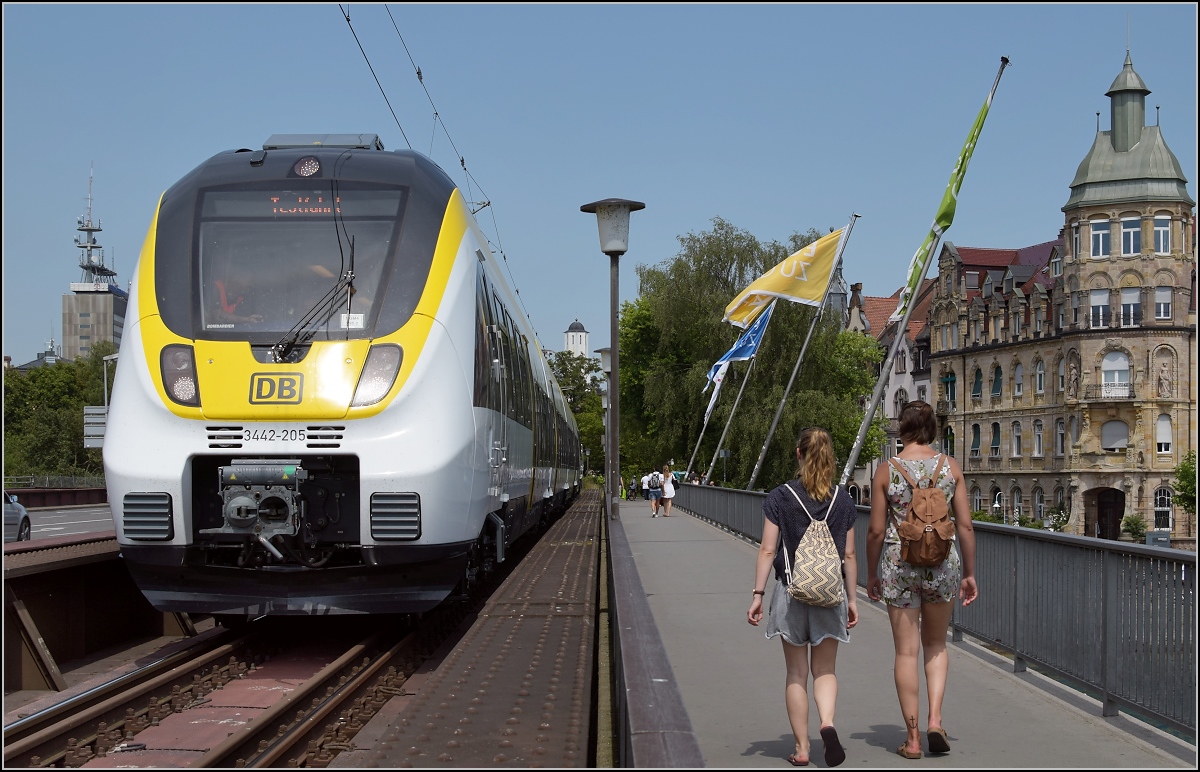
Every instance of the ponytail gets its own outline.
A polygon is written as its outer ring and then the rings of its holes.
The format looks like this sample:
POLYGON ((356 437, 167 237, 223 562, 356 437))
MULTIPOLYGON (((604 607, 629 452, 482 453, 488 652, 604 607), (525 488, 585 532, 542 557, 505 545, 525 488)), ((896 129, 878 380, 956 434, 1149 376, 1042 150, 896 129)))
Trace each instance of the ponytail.
POLYGON ((801 464, 796 473, 808 494, 815 500, 820 501, 830 497, 833 487, 833 479, 835 468, 835 458, 830 435, 826 430, 819 428, 809 428, 802 431, 796 445, 801 455, 801 464))

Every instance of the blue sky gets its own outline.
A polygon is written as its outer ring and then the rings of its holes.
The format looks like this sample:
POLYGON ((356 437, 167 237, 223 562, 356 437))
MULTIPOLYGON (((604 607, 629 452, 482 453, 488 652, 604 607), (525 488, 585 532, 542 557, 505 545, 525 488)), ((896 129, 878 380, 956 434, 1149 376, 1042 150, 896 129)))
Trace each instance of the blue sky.
POLYGON ((1120 71, 1129 44, 1135 69, 1150 88, 1148 122, 1161 104, 1161 128, 1196 193, 1197 10, 1193 4, 808 5, 804 4, 350 5, 351 23, 392 106, 390 110, 337 4, 70 5, 9 3, 3 6, 3 353, 22 364, 61 336, 61 297, 80 276, 74 226, 86 209, 89 170, 94 164, 93 215, 104 222, 100 240, 124 287, 132 275, 159 194, 217 151, 259 146, 274 133, 373 132, 391 149, 409 146, 432 156, 461 187, 468 185, 451 140, 478 186, 468 198, 493 202, 477 216, 484 231, 501 248, 543 346, 560 350, 565 329, 577 317, 591 333, 592 349, 609 343, 608 258, 600 254, 595 218, 578 207, 609 196, 640 200, 647 208, 632 215, 629 251, 621 260, 621 299, 637 297, 636 264, 655 264, 678 254, 678 236, 708 230, 717 216, 765 241, 784 241, 794 231, 840 227, 860 213, 844 257, 847 282, 863 282, 867 295, 890 295, 903 281, 908 262, 928 231, 957 155, 1005 55, 1010 59, 959 196, 957 215, 945 238, 959 245, 1014 249, 1057 238, 1072 179, 1099 127, 1109 129, 1108 87, 1120 71), (450 135, 434 124, 430 96, 450 135), (423 72, 426 93, 416 77, 409 53, 423 72))

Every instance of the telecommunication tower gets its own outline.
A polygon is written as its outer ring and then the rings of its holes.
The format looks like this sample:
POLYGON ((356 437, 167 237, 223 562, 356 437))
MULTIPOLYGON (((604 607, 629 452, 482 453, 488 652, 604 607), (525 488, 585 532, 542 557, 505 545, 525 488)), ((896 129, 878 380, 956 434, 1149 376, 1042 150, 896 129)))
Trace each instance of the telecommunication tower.
POLYGON ((92 214, 92 186, 94 167, 89 172, 88 203, 86 215, 77 217, 78 226, 77 230, 82 234, 75 237, 75 245, 82 250, 80 258, 81 283, 109 285, 117 271, 106 266, 104 260, 104 251, 97 241, 96 234, 102 231, 102 223, 98 218, 93 225, 92 214))

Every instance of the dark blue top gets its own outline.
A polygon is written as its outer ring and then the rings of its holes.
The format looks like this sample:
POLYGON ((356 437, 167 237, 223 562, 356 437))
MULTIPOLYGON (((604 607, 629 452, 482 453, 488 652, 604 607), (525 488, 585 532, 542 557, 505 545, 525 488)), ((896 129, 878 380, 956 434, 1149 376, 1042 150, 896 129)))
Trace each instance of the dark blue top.
MULTIPOLYGON (((788 561, 794 560, 795 550, 807 529, 810 521, 797 501, 784 487, 789 485, 799 496, 814 519, 823 519, 833 498, 818 502, 810 497, 800 481, 796 479, 777 487, 769 493, 763 504, 763 510, 765 518, 780 527, 783 539, 783 548, 777 548, 774 564, 776 578, 785 578, 785 565, 783 549, 787 549, 788 561)), ((857 523, 857 510, 850 496, 844 487, 839 485, 835 504, 827 520, 830 533, 841 557, 845 556, 847 532, 857 523)))

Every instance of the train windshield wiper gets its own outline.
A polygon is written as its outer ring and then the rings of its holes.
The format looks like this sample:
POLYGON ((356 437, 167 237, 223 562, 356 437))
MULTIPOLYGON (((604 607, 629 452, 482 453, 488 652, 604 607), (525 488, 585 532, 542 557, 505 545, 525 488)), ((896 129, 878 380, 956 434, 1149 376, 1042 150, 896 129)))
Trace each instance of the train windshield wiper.
MULTIPOLYGON (((354 242, 351 238, 350 247, 350 267, 335 284, 272 348, 273 359, 278 363, 287 362, 287 357, 298 347, 310 341, 318 329, 325 325, 342 305, 342 292, 346 291, 344 302, 349 315, 352 296, 356 291, 353 284, 354 278, 354 242)), ((349 327, 349 317, 346 326, 349 327)))

